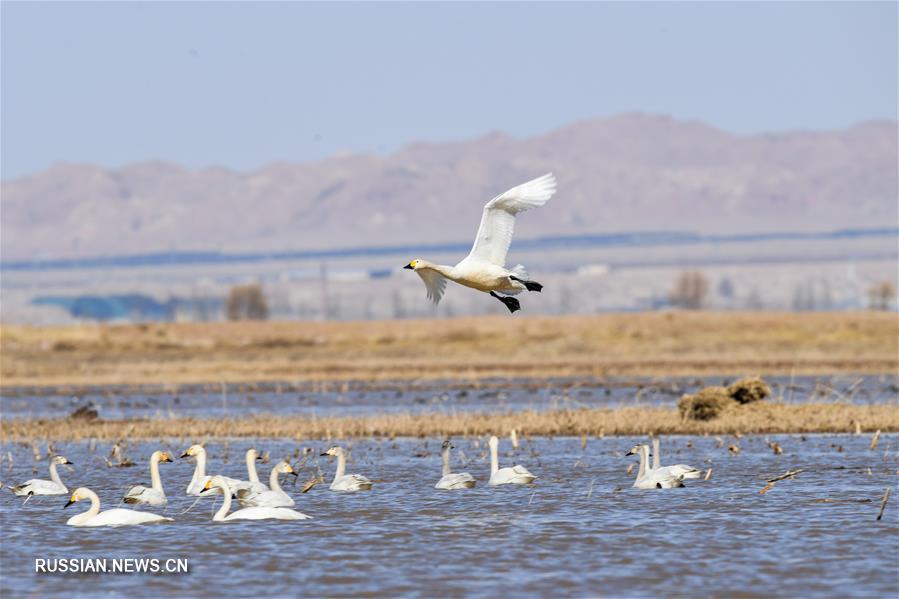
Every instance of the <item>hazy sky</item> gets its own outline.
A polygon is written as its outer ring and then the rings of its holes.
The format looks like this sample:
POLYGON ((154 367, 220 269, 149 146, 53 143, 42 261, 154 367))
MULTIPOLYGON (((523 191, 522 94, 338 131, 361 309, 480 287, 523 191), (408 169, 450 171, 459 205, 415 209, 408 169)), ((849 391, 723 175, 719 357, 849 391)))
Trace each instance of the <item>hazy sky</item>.
POLYGON ((387 152, 415 140, 440 141, 478 136, 494 129, 525 137, 580 119, 629 111, 650 111, 703 120, 734 132, 841 127, 867 119, 897 118, 897 3, 889 2, 512 4, 508 3, 425 4, 195 3, 2 3, 2 176, 10 179, 64 160, 115 166, 147 159, 164 159, 192 167, 218 165, 247 170, 274 160, 304 161, 322 158, 340 151, 387 152))

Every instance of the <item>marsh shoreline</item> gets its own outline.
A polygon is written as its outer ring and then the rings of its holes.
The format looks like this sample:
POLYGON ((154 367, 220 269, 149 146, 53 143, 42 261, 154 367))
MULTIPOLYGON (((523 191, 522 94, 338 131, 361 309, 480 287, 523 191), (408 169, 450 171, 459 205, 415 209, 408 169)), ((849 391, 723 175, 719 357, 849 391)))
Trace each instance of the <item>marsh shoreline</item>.
POLYGON ((0 441, 7 442, 156 439, 178 437, 187 439, 262 438, 321 439, 471 436, 478 436, 516 429, 524 436, 568 436, 713 435, 884 432, 899 432, 899 404, 798 403, 759 402, 751 405, 735 407, 710 421, 683 420, 676 409, 642 407, 533 411, 502 413, 398 414, 355 417, 319 417, 263 415, 240 418, 187 418, 108 420, 54 419, 15 419, 0 421, 0 441))

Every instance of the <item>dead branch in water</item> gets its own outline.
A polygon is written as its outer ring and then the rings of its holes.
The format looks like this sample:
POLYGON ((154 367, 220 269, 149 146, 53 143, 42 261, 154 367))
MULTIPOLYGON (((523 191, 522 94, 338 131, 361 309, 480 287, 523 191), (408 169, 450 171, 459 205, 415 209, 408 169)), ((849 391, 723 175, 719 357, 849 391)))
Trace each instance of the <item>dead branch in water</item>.
POLYGON ((789 471, 782 475, 767 480, 767 485, 759 491, 760 494, 764 494, 771 490, 775 485, 776 482, 786 479, 791 479, 804 470, 798 469, 789 471))
POLYGON ((878 521, 880 521, 883 515, 885 508, 890 496, 891 491, 891 487, 887 487, 885 491, 884 495, 882 499, 878 515, 876 519, 878 521))

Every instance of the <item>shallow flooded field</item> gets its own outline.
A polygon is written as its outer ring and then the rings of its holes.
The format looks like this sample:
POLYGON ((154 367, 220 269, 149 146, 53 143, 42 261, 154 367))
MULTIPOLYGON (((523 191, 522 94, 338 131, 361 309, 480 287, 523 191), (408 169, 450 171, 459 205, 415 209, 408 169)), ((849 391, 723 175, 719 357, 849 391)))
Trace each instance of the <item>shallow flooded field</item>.
MULTIPOLYGON (((639 438, 589 438, 585 449, 580 438, 525 438, 516 452, 507 437, 501 440, 500 466, 521 463, 539 477, 532 486, 488 488, 489 463, 484 439, 455 439, 454 470, 471 472, 479 481, 475 489, 444 492, 433 488, 440 472, 439 440, 354 441, 348 470, 376 480, 372 492, 334 494, 322 483, 303 495, 298 488, 320 470, 329 479, 335 465, 317 454, 330 444, 262 439, 207 443, 210 472, 245 478, 243 451, 252 446, 271 453, 272 462, 259 468, 264 481, 277 458, 286 457, 301 471, 297 482, 285 481, 299 509, 315 519, 296 522, 211 522, 219 499, 186 497, 183 492, 194 467, 187 459, 160 465, 169 503, 163 511, 174 523, 110 529, 82 529, 65 526, 66 518, 87 508, 82 501, 64 510, 67 496, 32 498, 25 504, 5 488, 0 492, 2 587, 3 596, 98 596, 104 594, 202 596, 215 595, 302 596, 482 596, 511 593, 524 596, 896 596, 895 556, 899 550, 896 498, 889 500, 883 520, 875 521, 886 486, 895 486, 899 435, 881 435, 877 449, 870 450, 871 435, 712 437, 667 437, 662 440, 663 464, 684 463, 713 471, 709 481, 688 481, 685 489, 635 490, 626 468, 636 459, 623 455, 639 438), (189 558, 190 573, 180 575, 35 575, 34 558, 123 557, 189 558), (761 495, 766 480, 793 469, 804 471, 761 495), (784 451, 773 454, 769 441, 776 441, 784 451)), ((148 483, 147 456, 157 448, 180 455, 190 440, 128 445, 125 456, 138 464, 133 467, 107 467, 108 444, 71 443, 54 447, 76 464, 60 473, 70 490, 85 484, 100 494, 104 509, 116 506, 129 484, 148 483)), ((46 461, 35 462, 30 446, 3 444, 2 479, 4 485, 46 475, 46 461)))
MULTIPOLYGON (((703 386, 725 384, 734 380, 718 377, 668 377, 664 379, 632 378, 600 380, 564 379, 509 379, 480 381, 477 388, 462 387, 455 381, 425 381, 417 383, 387 383, 376 389, 333 384, 319 390, 295 390, 286 384, 271 383, 251 390, 225 386, 215 390, 186 386, 180 392, 158 393, 102 387, 80 396, 35 395, 26 390, 12 390, 0 398, 0 410, 5 418, 62 418, 83 406, 93 406, 103 419, 199 417, 238 417, 262 413, 276 413, 280 415, 339 416, 364 416, 383 413, 502 412, 529 410, 600 408, 623 406, 674 406, 683 393, 694 393, 703 386)), ((840 376, 824 377, 798 376, 794 377, 766 377, 774 398, 787 402, 832 401, 861 404, 898 402, 899 376, 840 376)))

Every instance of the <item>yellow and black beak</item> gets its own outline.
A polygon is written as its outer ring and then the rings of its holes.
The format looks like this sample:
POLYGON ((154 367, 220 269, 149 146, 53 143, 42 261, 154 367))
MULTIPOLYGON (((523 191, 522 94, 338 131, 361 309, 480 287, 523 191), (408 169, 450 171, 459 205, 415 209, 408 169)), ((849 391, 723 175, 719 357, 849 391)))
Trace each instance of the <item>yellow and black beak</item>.
POLYGON ((169 455, 165 455, 162 459, 161 461, 166 462, 173 462, 173 461, 169 455))
POLYGON ((74 499, 70 498, 68 502, 64 505, 64 509, 72 505, 76 502, 74 499))
POLYGON ((190 457, 190 454, 187 452, 189 451, 186 451, 180 455, 180 458, 183 458, 190 457))
POLYGON ((403 267, 405 269, 409 269, 414 270, 414 267, 411 262, 403 267))

